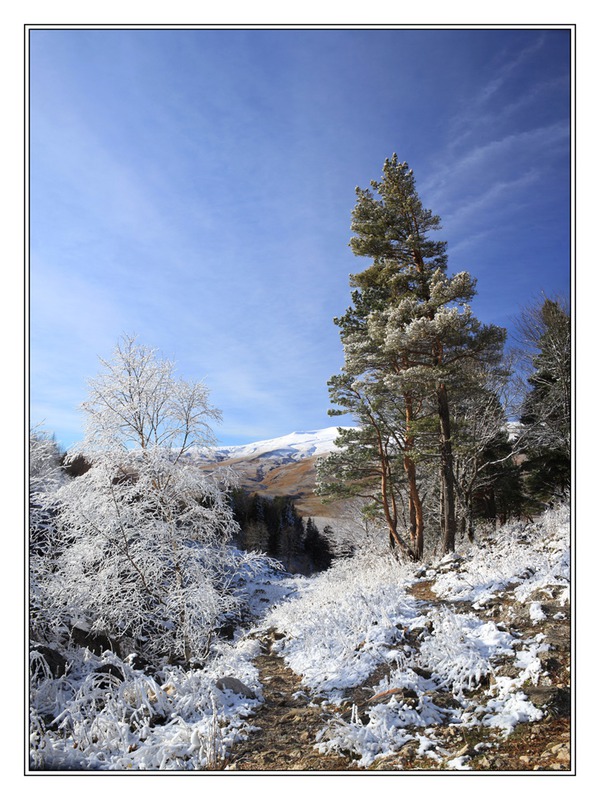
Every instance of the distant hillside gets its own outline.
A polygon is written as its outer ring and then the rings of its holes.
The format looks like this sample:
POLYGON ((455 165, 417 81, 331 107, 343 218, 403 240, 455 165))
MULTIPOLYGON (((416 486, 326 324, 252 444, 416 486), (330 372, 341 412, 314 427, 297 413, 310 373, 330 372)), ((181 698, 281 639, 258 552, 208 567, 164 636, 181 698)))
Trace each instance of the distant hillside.
POLYGON ((300 515, 326 519, 338 517, 341 504, 325 504, 315 494, 317 461, 335 449, 334 441, 338 435, 338 426, 319 430, 293 433, 280 437, 244 445, 220 446, 213 449, 202 460, 204 464, 215 464, 232 468, 237 475, 243 488, 250 492, 272 497, 287 496, 294 498, 295 505, 300 515))

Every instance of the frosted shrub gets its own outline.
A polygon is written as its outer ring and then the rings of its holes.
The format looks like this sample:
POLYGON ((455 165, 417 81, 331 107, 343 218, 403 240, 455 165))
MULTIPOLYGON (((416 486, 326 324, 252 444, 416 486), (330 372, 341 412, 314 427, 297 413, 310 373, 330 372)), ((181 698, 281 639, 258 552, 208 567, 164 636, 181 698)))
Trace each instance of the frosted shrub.
POLYGON ((449 608, 433 609, 430 615, 433 622, 433 633, 421 644, 420 655, 421 664, 439 676, 443 685, 447 686, 455 695, 462 696, 465 691, 475 688, 491 670, 491 658, 498 655, 512 653, 512 636, 497 629, 493 622, 482 623, 478 618, 472 615, 454 614, 449 608))
POLYGON ((57 523, 71 542, 57 561, 57 569, 48 582, 48 590, 58 614, 74 621, 80 617, 116 638, 126 636, 143 644, 144 654, 183 659, 201 656, 206 649, 210 631, 221 617, 235 607, 235 599, 228 589, 236 569, 247 565, 253 559, 227 546, 234 524, 226 497, 217 484, 187 467, 178 467, 165 460, 162 453, 147 453, 141 466, 136 454, 120 459, 119 469, 139 469, 139 477, 134 482, 114 483, 115 470, 101 461, 83 476, 64 487, 59 494, 61 505, 57 523))
POLYGON ((516 597, 523 603, 537 589, 551 586, 568 587, 570 579, 570 547, 569 508, 562 507, 547 512, 537 522, 526 525, 519 523, 505 525, 480 547, 472 548, 458 570, 453 570, 437 576, 433 588, 438 596, 451 600, 469 600, 477 605, 485 603, 510 584, 517 584, 516 597))
POLYGON ((175 378, 173 363, 160 358, 154 350, 138 345, 133 338, 124 337, 117 347, 111 362, 102 362, 105 370, 90 383, 90 397, 83 406, 87 419, 85 440, 71 455, 83 453, 91 464, 90 470, 57 491, 58 509, 56 523, 64 544, 54 569, 46 574, 43 588, 56 624, 72 625, 80 620, 84 627, 119 640, 125 638, 153 662, 202 660, 206 654, 213 628, 239 605, 231 586, 238 571, 251 569, 258 557, 236 551, 228 546, 237 528, 227 496, 227 475, 209 475, 185 461, 190 448, 201 448, 214 441, 208 422, 219 418, 219 412, 209 405, 207 388, 175 378))
POLYGON ((231 696, 215 687, 217 678, 237 668, 251 686, 257 684, 257 672, 248 659, 257 653, 246 648, 238 651, 231 647, 202 671, 168 667, 153 677, 131 667, 128 663, 108 654, 101 658, 81 650, 72 652, 68 675, 59 679, 53 678, 47 668, 39 669, 32 694, 30 721, 31 767, 35 770, 185 770, 218 768, 234 742, 246 736, 251 727, 246 721, 257 701, 231 696), (115 674, 103 671, 109 664, 115 674))
POLYGON ((54 571, 54 561, 61 548, 61 541, 55 525, 55 518, 57 507, 57 492, 64 484, 66 479, 60 464, 61 457, 57 445, 50 435, 41 428, 37 427, 30 431, 29 450, 29 541, 28 557, 30 594, 30 628, 37 638, 50 635, 53 626, 51 617, 47 613, 49 603, 45 590, 45 578, 54 571))
POLYGON ((266 621, 287 635, 280 645, 280 652, 293 670, 302 675, 305 683, 317 691, 335 694, 364 680, 385 657, 385 651, 402 636, 401 627, 412 623, 418 615, 416 601, 401 591, 402 584, 408 580, 409 571, 394 559, 372 559, 365 557, 339 562, 326 572, 313 579, 294 601, 276 608, 266 621))

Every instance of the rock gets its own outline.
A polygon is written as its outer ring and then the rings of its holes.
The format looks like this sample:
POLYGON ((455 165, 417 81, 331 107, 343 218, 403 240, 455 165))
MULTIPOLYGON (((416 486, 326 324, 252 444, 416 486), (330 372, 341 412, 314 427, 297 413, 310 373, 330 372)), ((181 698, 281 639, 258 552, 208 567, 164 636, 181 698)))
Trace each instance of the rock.
POLYGON ((216 681, 216 687, 223 691, 229 690, 248 699, 256 699, 256 695, 255 692, 238 679, 232 676, 226 676, 216 681))
POLYGON ((71 638, 74 643, 80 646, 88 648, 92 652, 100 656, 106 651, 110 651, 114 652, 118 655, 120 655, 119 649, 117 644, 104 634, 98 633, 92 633, 78 626, 74 626, 71 630, 71 638))
POLYGON ((542 708, 548 704, 552 699, 555 693, 554 689, 550 686, 545 686, 533 686, 527 687, 526 692, 529 699, 537 708, 542 708))
POLYGON ((549 748, 550 752, 554 758, 558 761, 570 761, 570 749, 568 744, 564 743, 557 743, 549 748))
POLYGON ((143 671, 147 671, 151 664, 142 656, 134 652, 128 655, 125 660, 133 669, 143 671))
MULTIPOLYGON (((66 673, 67 669, 67 661, 59 652, 45 645, 31 645, 30 652, 37 652, 44 660, 51 674, 55 678, 60 677, 66 673)), ((41 674, 42 670, 39 664, 38 665, 32 664, 32 677, 37 678, 43 677, 41 674)))
POLYGON ((470 752, 471 750, 470 745, 466 744, 456 752, 453 757, 458 758, 466 755, 471 753, 470 752))
POLYGON ((417 665, 412 665, 412 671, 419 676, 427 680, 431 679, 433 675, 432 671, 424 668, 417 665))
POLYGON ((237 627, 234 622, 229 622, 222 625, 217 631, 217 635, 221 638, 230 641, 234 639, 237 627))
POLYGON ((559 651, 569 651, 571 647, 570 629, 566 626, 548 626, 545 632, 546 637, 545 640, 549 645, 559 651))
POLYGON ((100 666, 93 671, 97 674, 101 674, 111 676, 115 678, 120 682, 124 682, 124 676, 121 670, 114 664, 109 663, 100 666))

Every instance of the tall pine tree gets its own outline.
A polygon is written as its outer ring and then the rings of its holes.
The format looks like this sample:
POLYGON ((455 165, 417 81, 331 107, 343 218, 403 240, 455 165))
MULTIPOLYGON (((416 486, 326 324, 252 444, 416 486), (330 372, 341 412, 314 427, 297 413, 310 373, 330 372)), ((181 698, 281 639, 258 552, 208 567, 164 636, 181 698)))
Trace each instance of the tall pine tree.
POLYGON ((414 558, 420 558, 423 551, 424 516, 417 472, 419 453, 431 436, 431 417, 437 420, 437 450, 439 462, 442 546, 445 553, 455 549, 456 511, 450 395, 466 361, 498 359, 503 346, 505 331, 495 326, 484 326, 474 317, 468 304, 475 294, 475 281, 466 271, 448 277, 446 243, 432 238, 430 233, 440 228, 440 218, 424 208, 416 191, 413 172, 394 155, 385 161, 381 181, 372 181, 369 189, 356 188, 357 200, 352 216, 351 248, 356 255, 372 258, 371 266, 351 277, 353 305, 337 322, 346 355, 343 372, 329 381, 332 401, 355 414, 361 426, 369 428, 378 451, 381 478, 383 510, 393 539, 398 540, 396 496, 392 493, 386 503, 385 492, 398 470, 392 467, 403 466, 410 548, 414 558), (381 448, 382 432, 386 433, 387 448, 381 448), (351 395, 360 392, 355 402, 351 395))
POLYGON ((526 347, 528 366, 531 371, 528 377, 529 390, 522 405, 521 422, 524 427, 523 443, 527 459, 524 465, 527 489, 535 499, 547 502, 554 496, 566 495, 570 487, 571 443, 571 321, 568 306, 564 300, 545 298, 541 303, 524 311, 517 323, 522 345, 526 347))

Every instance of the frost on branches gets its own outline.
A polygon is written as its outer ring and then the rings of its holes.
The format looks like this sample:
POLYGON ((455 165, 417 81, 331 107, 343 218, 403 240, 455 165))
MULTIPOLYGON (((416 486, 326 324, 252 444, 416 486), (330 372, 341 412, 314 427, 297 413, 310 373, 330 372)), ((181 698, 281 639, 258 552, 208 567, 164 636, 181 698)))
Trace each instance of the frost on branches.
POLYGON ((92 466, 84 475, 67 483, 56 494, 57 505, 56 526, 63 544, 52 570, 47 573, 44 589, 53 628, 78 626, 109 637, 127 652, 136 652, 154 663, 195 663, 205 656, 213 629, 237 604, 230 587, 240 569, 247 567, 252 558, 227 546, 236 527, 226 493, 228 479, 222 474, 209 475, 191 467, 182 456, 190 447, 204 447, 213 441, 209 422, 219 419, 219 412, 209 405, 207 387, 175 378, 173 364, 131 338, 122 338, 110 362, 103 362, 103 372, 90 383, 90 397, 83 405, 87 418, 85 439, 70 455, 83 455, 92 466))
POLYGON ((44 587, 47 582, 47 575, 53 571, 54 559, 60 545, 55 525, 56 501, 57 490, 64 484, 65 478, 61 465, 61 454, 55 440, 39 426, 30 429, 29 446, 29 532, 30 538, 29 555, 30 607, 30 620, 32 625, 40 635, 45 626, 47 599, 45 595, 44 587))

